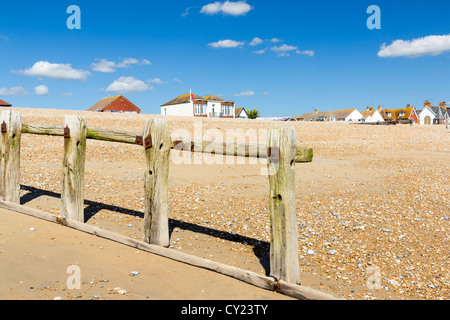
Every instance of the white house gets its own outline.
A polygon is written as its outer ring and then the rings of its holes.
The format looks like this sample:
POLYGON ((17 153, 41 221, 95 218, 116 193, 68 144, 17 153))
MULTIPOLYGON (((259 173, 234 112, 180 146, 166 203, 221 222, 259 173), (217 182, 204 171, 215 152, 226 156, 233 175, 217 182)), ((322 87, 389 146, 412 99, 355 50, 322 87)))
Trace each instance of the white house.
POLYGON ((427 106, 426 105, 422 111, 418 114, 418 121, 420 125, 430 125, 434 123, 434 120, 436 116, 436 113, 427 106))
POLYGON ((203 97, 193 94, 184 94, 162 105, 161 106, 161 115, 176 116, 208 117, 235 118, 235 103, 232 101, 227 101, 214 95, 203 96, 203 97))
POLYGON ((235 108, 235 117, 238 118, 245 119, 249 119, 248 115, 245 109, 246 108, 240 107, 239 108, 235 108))
POLYGON ((362 120, 363 116, 357 109, 344 109, 346 110, 341 110, 333 111, 333 115, 335 116, 336 121, 350 121, 354 122, 362 120))
POLYGON ((359 112, 363 115, 363 119, 362 117, 361 121, 369 123, 384 122, 384 120, 382 116, 378 110, 373 110, 369 109, 367 110, 359 112))

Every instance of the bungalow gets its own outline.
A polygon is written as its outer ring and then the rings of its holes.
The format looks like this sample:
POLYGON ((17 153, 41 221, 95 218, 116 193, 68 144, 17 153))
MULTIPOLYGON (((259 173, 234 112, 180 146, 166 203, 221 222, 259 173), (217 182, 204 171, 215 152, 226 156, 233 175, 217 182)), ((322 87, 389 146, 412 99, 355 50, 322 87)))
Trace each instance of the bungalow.
POLYGON ((11 107, 12 105, 0 99, 0 107, 11 107))
POLYGON ((434 124, 444 124, 447 116, 448 116, 447 111, 447 106, 445 101, 440 103, 439 106, 431 106, 431 103, 427 99, 424 104, 424 107, 428 107, 431 111, 432 110, 435 115, 435 119, 431 122, 434 124))
POLYGON ((249 119, 248 115, 244 107, 238 107, 240 108, 235 108, 235 118, 248 119, 249 119))
POLYGON ((412 107, 408 104, 406 108, 394 109, 383 109, 380 105, 378 109, 378 110, 383 118, 386 122, 399 122, 418 123, 418 119, 416 111, 414 107, 412 107))
POLYGON ((193 94, 184 94, 162 105, 161 106, 161 115, 176 116, 210 117, 232 118, 236 118, 235 107, 235 103, 232 101, 227 101, 214 95, 203 96, 203 97, 193 94))
POLYGON ((362 121, 360 120, 364 117, 363 116, 357 109, 347 109, 343 110, 338 110, 333 112, 334 117, 335 115, 336 121, 362 121))
POLYGON ((362 117, 361 121, 369 123, 384 122, 384 120, 379 111, 377 110, 373 110, 373 109, 368 107, 367 110, 359 112, 363 115, 363 119, 362 117))
POLYGON ((301 116, 295 116, 291 119, 294 121, 335 121, 335 117, 332 112, 328 111, 320 112, 316 109, 314 113, 306 113, 301 116))
POLYGON ((109 97, 103 99, 98 102, 93 106, 86 111, 99 112, 108 112, 131 113, 136 113, 138 114, 142 111, 122 95, 117 96, 109 97))

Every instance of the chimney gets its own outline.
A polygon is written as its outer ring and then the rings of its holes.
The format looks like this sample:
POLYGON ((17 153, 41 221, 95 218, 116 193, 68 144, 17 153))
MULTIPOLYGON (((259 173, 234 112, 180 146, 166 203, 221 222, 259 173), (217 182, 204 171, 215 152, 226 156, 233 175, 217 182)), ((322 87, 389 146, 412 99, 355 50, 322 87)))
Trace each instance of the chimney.
POLYGON ((424 107, 428 107, 431 108, 431 102, 427 99, 424 103, 424 107))
POLYGON ((318 114, 319 111, 317 110, 319 109, 315 109, 315 114, 318 114))
POLYGON ((368 105, 366 108, 366 111, 369 111, 370 109, 368 105))
POLYGON ((379 112, 380 111, 383 109, 381 105, 379 105, 378 108, 379 112))
POLYGON ((445 110, 447 109, 447 106, 445 101, 442 102, 438 105, 445 110))

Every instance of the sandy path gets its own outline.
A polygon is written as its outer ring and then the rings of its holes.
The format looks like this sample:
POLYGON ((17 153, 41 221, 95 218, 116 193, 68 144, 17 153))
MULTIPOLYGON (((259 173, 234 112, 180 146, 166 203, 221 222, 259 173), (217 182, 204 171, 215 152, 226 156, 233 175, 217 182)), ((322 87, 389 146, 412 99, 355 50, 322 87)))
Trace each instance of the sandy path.
POLYGON ((211 299, 228 300, 255 300, 290 299, 283 295, 257 288, 228 277, 173 261, 74 230, 2 209, 0 213, 0 275, 0 299, 21 299, 46 300, 58 297, 65 299, 104 299, 111 300, 120 299, 207 300, 211 299), (68 289, 67 281, 71 274, 67 273, 67 268, 72 265, 78 266, 81 273, 81 289, 68 289), (135 276, 129 276, 134 271, 140 272, 135 276))

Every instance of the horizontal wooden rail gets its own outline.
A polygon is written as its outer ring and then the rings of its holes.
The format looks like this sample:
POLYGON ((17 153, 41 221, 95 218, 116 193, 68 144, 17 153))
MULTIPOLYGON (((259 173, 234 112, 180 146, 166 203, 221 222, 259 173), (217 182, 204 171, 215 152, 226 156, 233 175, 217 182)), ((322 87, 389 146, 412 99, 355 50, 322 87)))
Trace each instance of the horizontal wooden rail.
MULTIPOLYGON (((176 137, 171 137, 171 148, 184 151, 225 155, 256 158, 268 158, 268 149, 266 144, 257 144, 242 142, 232 142, 212 140, 204 140, 176 137)), ((88 127, 87 132, 86 139, 97 140, 138 145, 142 145, 143 139, 141 135, 137 133, 130 132, 99 129, 89 129, 88 127)), ((28 124, 22 124, 22 133, 29 134, 56 136, 64 136, 64 127, 60 126, 55 126, 28 124)), ((313 149, 308 147, 297 147, 296 163, 305 163, 312 162, 313 158, 313 149)))

